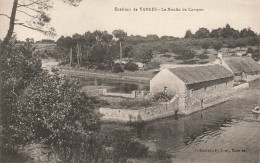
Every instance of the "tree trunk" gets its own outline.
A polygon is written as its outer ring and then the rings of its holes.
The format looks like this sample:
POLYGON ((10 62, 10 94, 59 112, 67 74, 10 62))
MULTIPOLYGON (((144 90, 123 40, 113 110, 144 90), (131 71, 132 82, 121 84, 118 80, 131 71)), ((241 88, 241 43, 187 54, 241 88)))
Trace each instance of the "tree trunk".
POLYGON ((122 63, 122 45, 120 40, 120 66, 122 63))
POLYGON ((79 43, 77 43, 77 55, 78 67, 80 64, 80 58, 79 60, 80 54, 80 50, 79 43))
POLYGON ((70 67, 72 67, 72 48, 70 48, 70 67))
MULTIPOLYGON (((8 42, 9 44, 10 39, 12 36, 14 29, 16 13, 17 10, 18 0, 14 0, 10 20, 8 32, 6 36, 1 44, 0 51, 0 55, 3 55, 4 53, 5 47, 6 49, 8 42)), ((3 120, 4 116, 3 115, 3 110, 2 99, 3 83, 4 85, 3 80, 2 73, 0 73, 0 125, 2 125, 3 120)), ((3 71, 2 66, 3 58, 4 57, 0 56, 0 72, 2 72, 3 71)), ((1 144, 2 146, 2 142, 0 142, 1 144)))
POLYGON ((18 2, 18 0, 14 0, 13 5, 13 6, 10 19, 9 28, 6 36, 3 41, 1 45, 1 49, 2 48, 6 47, 10 40, 10 39, 12 36, 14 30, 15 20, 17 8, 18 2))

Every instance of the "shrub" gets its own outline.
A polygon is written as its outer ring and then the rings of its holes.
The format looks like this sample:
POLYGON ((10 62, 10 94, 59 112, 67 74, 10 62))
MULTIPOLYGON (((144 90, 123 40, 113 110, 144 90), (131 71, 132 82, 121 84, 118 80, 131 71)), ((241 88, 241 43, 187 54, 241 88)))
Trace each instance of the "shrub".
POLYGON ((138 65, 133 62, 129 61, 131 62, 127 62, 124 67, 124 69, 132 71, 134 71, 138 70, 138 65))
POLYGON ((249 53, 253 54, 254 52, 252 48, 248 48, 247 52, 245 53, 249 53))
POLYGON ((170 95, 163 92, 159 92, 155 94, 154 94, 152 98, 152 101, 155 102, 166 102, 170 101, 173 97, 173 95, 170 95))
POLYGON ((119 63, 116 63, 112 68, 112 72, 115 73, 124 72, 124 71, 119 63))
POLYGON ((205 54, 201 54, 197 56, 199 59, 208 59, 209 57, 209 56, 205 54))
POLYGON ((153 151, 149 153, 149 157, 154 160, 165 160, 169 159, 173 157, 172 155, 168 153, 164 150, 158 149, 160 150, 153 151))
POLYGON ((124 99, 118 103, 119 105, 127 108, 136 107, 145 107, 150 106, 153 104, 148 100, 143 100, 145 99, 139 100, 140 99, 135 100, 137 99, 134 100, 124 99))
POLYGON ((155 69, 160 67, 161 63, 160 62, 152 61, 153 62, 149 62, 146 64, 146 68, 149 69, 155 69))

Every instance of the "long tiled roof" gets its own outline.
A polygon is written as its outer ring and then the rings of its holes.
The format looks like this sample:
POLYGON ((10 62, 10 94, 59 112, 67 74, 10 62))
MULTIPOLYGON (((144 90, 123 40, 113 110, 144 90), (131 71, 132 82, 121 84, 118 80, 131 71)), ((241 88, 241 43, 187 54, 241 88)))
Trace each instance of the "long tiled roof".
POLYGON ((169 70, 184 82, 184 83, 189 84, 201 83, 202 82, 215 80, 227 78, 235 76, 231 73, 231 72, 222 66, 218 65, 209 65, 205 66, 201 66, 189 67, 185 67, 169 68, 169 70))
POLYGON ((230 58, 223 58, 224 61, 230 68, 235 74, 240 73, 243 71, 247 73, 256 72, 256 71, 260 71, 260 64, 259 64, 252 59, 253 58, 247 57, 234 57, 230 58))

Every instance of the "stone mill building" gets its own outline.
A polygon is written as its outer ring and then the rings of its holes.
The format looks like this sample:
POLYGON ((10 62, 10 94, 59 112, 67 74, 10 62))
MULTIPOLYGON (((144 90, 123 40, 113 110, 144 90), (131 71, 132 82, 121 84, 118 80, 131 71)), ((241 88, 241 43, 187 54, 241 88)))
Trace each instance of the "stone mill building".
POLYGON ((166 68, 162 70, 150 80, 150 92, 153 94, 157 92, 161 92, 165 91, 169 94, 173 94, 178 97, 178 105, 179 107, 178 114, 188 114, 202 109, 225 101, 226 98, 233 88, 234 77, 233 73, 223 66, 217 64, 213 64, 213 65, 186 67, 166 68))

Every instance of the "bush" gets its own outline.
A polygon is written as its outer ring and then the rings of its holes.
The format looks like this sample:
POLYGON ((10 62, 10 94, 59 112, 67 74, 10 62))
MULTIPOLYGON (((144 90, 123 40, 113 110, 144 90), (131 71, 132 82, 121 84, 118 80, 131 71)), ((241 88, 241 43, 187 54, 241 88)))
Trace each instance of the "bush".
POLYGON ((135 108, 141 107, 145 107, 150 106, 153 104, 148 100, 143 100, 145 99, 139 100, 140 99, 134 100, 125 99, 123 100, 118 103, 119 105, 124 107, 126 108, 130 108, 137 107, 135 108))
POLYGON ((124 71, 119 63, 116 63, 112 68, 112 72, 115 73, 124 72, 124 71))
POLYGON ((247 53, 246 51, 247 55, 249 53, 253 54, 254 52, 252 48, 248 48, 247 53))
POLYGON ((153 94, 152 101, 155 102, 166 102, 170 101, 173 97, 173 95, 169 95, 163 92, 160 92, 156 93, 154 96, 153 94))
POLYGON ((173 157, 172 155, 168 153, 164 150, 159 149, 159 150, 154 151, 149 153, 149 157, 154 160, 165 160, 169 159, 173 157))
POLYGON ((124 67, 124 69, 132 71, 134 71, 138 70, 138 65, 133 62, 130 61, 126 63, 124 67))
POLYGON ((153 69, 160 68, 161 63, 160 62, 152 61, 153 62, 149 62, 146 64, 146 68, 149 69, 153 69))
POLYGON ((201 54, 197 56, 199 59, 208 59, 209 57, 209 56, 205 54, 201 54))

